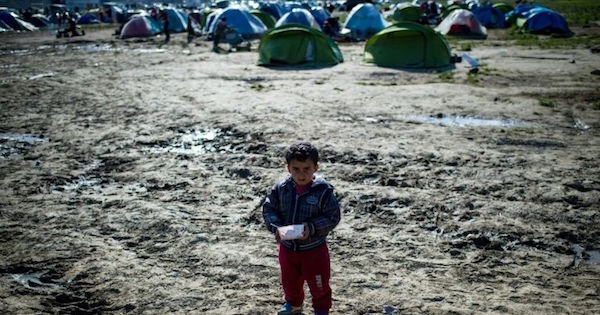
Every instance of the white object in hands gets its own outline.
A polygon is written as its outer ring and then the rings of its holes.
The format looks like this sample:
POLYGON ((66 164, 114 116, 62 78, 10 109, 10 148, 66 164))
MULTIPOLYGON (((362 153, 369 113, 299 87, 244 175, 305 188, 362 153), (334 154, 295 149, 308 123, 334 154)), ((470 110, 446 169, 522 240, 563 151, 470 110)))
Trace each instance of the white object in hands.
POLYGON ((295 224, 297 225, 292 225, 282 226, 277 228, 281 240, 289 240, 298 239, 302 237, 304 230, 304 225, 302 224, 295 224))

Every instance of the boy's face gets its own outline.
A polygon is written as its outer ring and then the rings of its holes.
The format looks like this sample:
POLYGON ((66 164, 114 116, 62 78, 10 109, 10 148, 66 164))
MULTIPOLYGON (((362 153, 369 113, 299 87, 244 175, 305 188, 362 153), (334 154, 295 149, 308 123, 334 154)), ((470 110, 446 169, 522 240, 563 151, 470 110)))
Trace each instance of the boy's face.
POLYGON ((316 173, 318 169, 318 165, 310 159, 306 159, 305 161, 291 160, 287 166, 288 170, 292 177, 295 183, 299 185, 305 185, 309 183, 313 178, 314 173, 316 173))

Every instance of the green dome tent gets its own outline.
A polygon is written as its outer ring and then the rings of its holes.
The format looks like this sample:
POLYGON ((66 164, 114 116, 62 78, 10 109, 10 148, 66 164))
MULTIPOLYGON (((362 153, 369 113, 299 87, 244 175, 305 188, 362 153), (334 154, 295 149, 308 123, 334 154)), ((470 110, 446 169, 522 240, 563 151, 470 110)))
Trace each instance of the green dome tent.
POLYGON ((305 64, 317 66, 333 65, 343 62, 343 57, 337 45, 321 31, 297 24, 286 24, 271 30, 264 35, 260 42, 258 50, 259 54, 258 65, 290 65, 305 64))
POLYGON ((402 22, 406 21, 411 22, 418 22, 420 18, 423 13, 420 8, 416 6, 409 2, 405 2, 397 5, 393 13, 392 19, 397 22, 402 22))
POLYGON ((254 9, 250 11, 251 14, 259 18, 267 28, 268 29, 272 29, 275 25, 276 21, 274 17, 268 13, 265 12, 257 9, 254 9))
POLYGON ((388 27, 373 35, 365 44, 363 61, 367 63, 373 63, 379 66, 399 68, 433 68, 442 67, 450 65, 451 55, 450 47, 444 36, 428 27, 416 23, 408 22, 401 22, 388 27))

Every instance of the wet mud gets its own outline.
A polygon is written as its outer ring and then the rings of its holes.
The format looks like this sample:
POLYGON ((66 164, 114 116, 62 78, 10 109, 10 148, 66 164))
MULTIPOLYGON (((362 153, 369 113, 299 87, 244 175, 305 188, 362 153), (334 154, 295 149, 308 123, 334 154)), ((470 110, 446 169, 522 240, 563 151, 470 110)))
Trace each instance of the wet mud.
MULTIPOLYGON (((469 67, 457 63, 453 82, 444 81, 437 72, 384 69, 361 64, 361 43, 340 45, 346 62, 332 68, 273 69, 256 66, 257 51, 222 54, 211 53, 211 43, 198 40, 187 46, 185 36, 175 34, 168 45, 157 39, 121 41, 110 37, 108 30, 97 30, 78 42, 46 36, 0 34, 0 91, 0 308, 8 313, 135 314, 273 314, 282 302, 275 239, 262 227, 261 205, 269 188, 286 174, 282 153, 289 143, 302 139, 313 141, 321 150, 320 172, 334 185, 342 207, 342 221, 328 239, 332 258, 333 314, 592 314, 600 312, 600 206, 600 114, 595 97, 600 79, 587 71, 600 57, 584 49, 542 51, 512 47, 479 47, 469 53, 495 71, 479 73, 484 86, 465 83, 469 67)), ((310 314, 310 298, 304 305, 310 314)))

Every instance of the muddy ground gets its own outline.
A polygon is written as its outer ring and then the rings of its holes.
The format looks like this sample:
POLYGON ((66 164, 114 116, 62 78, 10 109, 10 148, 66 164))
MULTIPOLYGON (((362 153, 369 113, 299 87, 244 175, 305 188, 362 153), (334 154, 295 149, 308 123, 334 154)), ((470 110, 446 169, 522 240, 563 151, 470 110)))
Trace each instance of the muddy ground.
POLYGON ((483 64, 474 76, 464 61, 446 73, 389 69, 361 64, 363 43, 340 44, 346 62, 326 69, 257 67, 256 42, 252 52, 210 53, 210 43, 198 39, 188 46, 182 33, 163 46, 161 38, 121 41, 107 29, 91 31, 84 37, 56 40, 49 31, 30 34, 0 34, 0 303, 2 314, 64 313, 225 314, 273 314, 282 302, 274 238, 261 225, 260 205, 269 187, 286 174, 281 151, 294 140, 311 140, 321 149, 320 173, 335 185, 343 213, 342 221, 329 238, 332 260, 333 314, 600 314, 600 105, 600 55, 588 48, 544 50, 490 42, 475 46, 469 53, 483 64))

